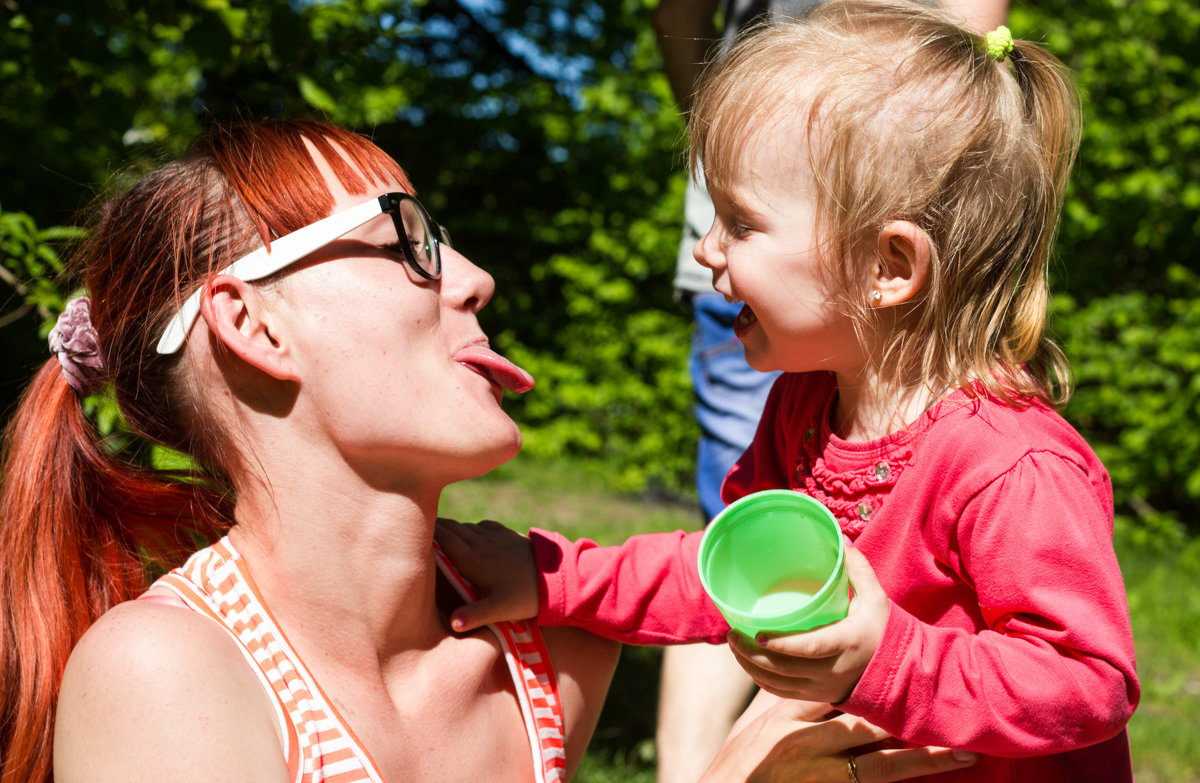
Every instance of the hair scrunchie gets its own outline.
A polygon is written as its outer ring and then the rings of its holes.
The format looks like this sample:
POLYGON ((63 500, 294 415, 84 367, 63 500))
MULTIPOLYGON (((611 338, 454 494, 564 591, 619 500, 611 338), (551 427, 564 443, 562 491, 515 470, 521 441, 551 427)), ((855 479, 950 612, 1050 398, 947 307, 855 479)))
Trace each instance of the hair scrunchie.
POLYGON ((103 383, 104 364, 99 348, 97 332, 92 324, 89 297, 79 297, 68 302, 48 336, 49 347, 56 354, 66 380, 75 391, 82 396, 87 396, 99 390, 103 383))
POLYGON ((1000 24, 996 29, 986 33, 984 40, 986 53, 998 62, 1002 62, 1014 50, 1014 39, 1008 27, 1000 24))

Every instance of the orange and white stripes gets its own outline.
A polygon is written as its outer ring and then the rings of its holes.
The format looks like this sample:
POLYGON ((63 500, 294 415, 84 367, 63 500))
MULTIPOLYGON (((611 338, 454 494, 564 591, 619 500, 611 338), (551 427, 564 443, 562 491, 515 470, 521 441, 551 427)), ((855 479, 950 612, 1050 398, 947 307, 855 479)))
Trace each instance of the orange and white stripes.
MULTIPOLYGON (((551 783, 565 779, 566 765, 563 718, 557 685, 547 648, 538 627, 527 620, 494 624, 489 627, 498 637, 505 652, 506 661, 515 683, 533 754, 534 767, 539 783, 551 783)), ((435 541, 434 549, 438 567, 465 600, 478 599, 478 594, 453 565, 435 541)))
MULTIPOLYGON (((213 546, 195 553, 186 564, 156 581, 155 586, 170 589, 187 607, 206 615, 225 628, 237 642, 266 689, 273 694, 285 742, 285 754, 289 771, 295 783, 384 783, 370 755, 337 712, 296 653, 266 607, 244 563, 227 537, 213 546)), ((504 650, 530 739, 537 783, 552 783, 563 778, 565 771, 562 716, 554 674, 539 630, 528 622, 493 626, 504 650)), ((439 550, 437 556, 439 565, 461 594, 470 595, 471 589, 439 550)))

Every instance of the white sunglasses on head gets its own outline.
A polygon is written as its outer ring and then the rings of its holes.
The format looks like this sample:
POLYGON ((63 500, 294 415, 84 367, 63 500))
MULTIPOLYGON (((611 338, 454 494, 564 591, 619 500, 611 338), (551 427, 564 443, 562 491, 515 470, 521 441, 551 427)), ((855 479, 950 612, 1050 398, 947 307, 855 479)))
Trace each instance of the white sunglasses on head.
MULTIPOLYGON (((390 214, 397 234, 397 241, 409 266, 421 277, 431 280, 439 279, 441 274, 440 244, 451 246, 449 232, 431 219, 415 197, 403 192, 393 192, 384 194, 332 215, 273 240, 269 249, 264 246, 242 257, 218 273, 231 275, 248 282, 265 278, 300 260, 382 214, 390 214)), ((183 345, 199 314, 202 291, 198 290, 189 296, 168 324, 157 345, 157 353, 165 355, 177 352, 183 345)))

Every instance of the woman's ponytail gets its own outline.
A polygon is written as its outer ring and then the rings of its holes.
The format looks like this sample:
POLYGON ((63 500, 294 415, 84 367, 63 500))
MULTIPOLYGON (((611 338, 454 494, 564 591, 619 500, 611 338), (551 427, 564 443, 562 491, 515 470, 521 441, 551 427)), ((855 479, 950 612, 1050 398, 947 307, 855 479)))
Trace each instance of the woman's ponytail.
POLYGON ((107 608, 135 597, 146 588, 145 556, 169 557, 180 549, 176 525, 198 517, 199 488, 163 481, 106 453, 58 361, 51 359, 41 368, 24 394, 6 429, 0 475, 0 677, 0 783, 39 783, 50 780, 54 710, 60 681, 71 649, 86 630, 107 608))

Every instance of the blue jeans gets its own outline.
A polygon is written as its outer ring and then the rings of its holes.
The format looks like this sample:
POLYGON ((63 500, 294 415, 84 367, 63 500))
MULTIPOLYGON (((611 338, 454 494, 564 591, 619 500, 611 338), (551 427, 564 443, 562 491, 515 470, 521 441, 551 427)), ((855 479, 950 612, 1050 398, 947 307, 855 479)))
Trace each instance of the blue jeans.
POLYGON ((724 508, 720 495, 720 488, 725 476, 752 440, 770 388, 779 372, 762 373, 749 366, 745 359, 743 346, 734 335, 732 326, 742 304, 728 304, 722 295, 715 293, 699 293, 692 298, 694 329, 689 360, 690 374, 697 402, 694 414, 701 430, 698 449, 696 485, 705 523, 724 508))

